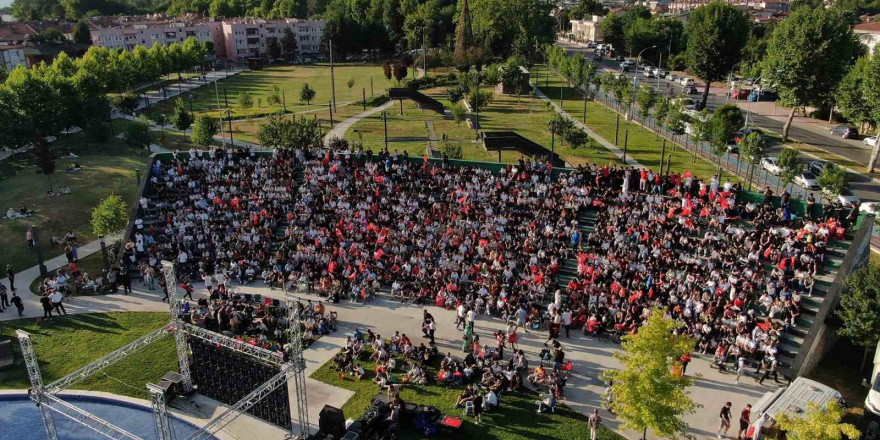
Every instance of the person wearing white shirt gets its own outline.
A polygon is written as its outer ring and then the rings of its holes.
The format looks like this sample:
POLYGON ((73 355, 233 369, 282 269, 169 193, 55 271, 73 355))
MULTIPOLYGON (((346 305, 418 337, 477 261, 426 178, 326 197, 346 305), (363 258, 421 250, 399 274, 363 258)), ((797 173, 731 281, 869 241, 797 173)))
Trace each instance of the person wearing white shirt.
POLYGON ((64 315, 68 315, 62 303, 63 297, 62 293, 58 290, 55 290, 49 297, 50 300, 54 309, 59 316, 62 312, 64 315))
POLYGON ((567 307, 561 316, 562 318, 562 324, 565 330, 566 338, 570 338, 569 334, 572 322, 572 313, 567 307))

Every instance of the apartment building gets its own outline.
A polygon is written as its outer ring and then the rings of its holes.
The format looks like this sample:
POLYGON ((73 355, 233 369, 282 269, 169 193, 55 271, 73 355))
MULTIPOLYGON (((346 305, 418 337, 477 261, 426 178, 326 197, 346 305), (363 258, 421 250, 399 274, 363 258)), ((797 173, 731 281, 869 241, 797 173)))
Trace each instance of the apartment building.
POLYGON ((164 45, 183 42, 191 36, 202 42, 212 42, 215 54, 218 58, 238 61, 251 57, 266 55, 267 51, 267 43, 270 38, 281 38, 284 28, 291 28, 296 36, 299 53, 317 53, 324 26, 323 21, 293 19, 269 20, 240 19, 221 21, 212 21, 201 19, 188 20, 140 19, 129 17, 100 17, 89 21, 93 44, 109 48, 120 48, 131 50, 140 45, 150 47, 157 43, 164 45))
POLYGON ((107 20, 93 20, 89 22, 93 44, 111 49, 120 48, 132 50, 137 46, 151 47, 155 44, 166 45, 173 43, 181 43, 191 36, 202 42, 213 42, 215 50, 223 45, 222 29, 222 23, 210 21, 200 22, 135 20, 128 17, 117 21, 111 21, 109 27, 107 20))
POLYGON ((11 71, 20 65, 27 67, 31 67, 26 57, 24 50, 24 46, 18 45, 0 45, 0 60, 7 72, 11 71))
POLYGON ((285 28, 290 28, 297 38, 298 52, 304 54, 315 53, 319 51, 319 47, 324 27, 324 21, 296 19, 267 20, 240 19, 222 22, 222 31, 225 41, 225 57, 230 60, 235 60, 239 61, 251 57, 262 56, 266 54, 268 40, 272 38, 281 39, 285 28))
POLYGON ((602 42, 601 29, 601 24, 604 19, 602 16, 592 15, 590 19, 578 20, 571 20, 571 33, 577 41, 584 42, 592 41, 597 42, 602 42))

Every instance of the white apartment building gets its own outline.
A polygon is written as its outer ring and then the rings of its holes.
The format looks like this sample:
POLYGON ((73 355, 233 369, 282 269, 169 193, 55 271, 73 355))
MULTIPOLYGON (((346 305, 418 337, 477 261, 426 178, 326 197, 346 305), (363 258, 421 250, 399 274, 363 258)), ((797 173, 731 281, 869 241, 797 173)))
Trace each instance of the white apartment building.
POLYGON ((299 53, 305 54, 318 52, 324 26, 324 21, 294 19, 272 20, 253 20, 244 19, 232 21, 224 21, 221 26, 225 41, 225 55, 227 59, 239 61, 249 57, 266 55, 268 39, 275 38, 280 42, 285 28, 290 28, 293 32, 297 39, 297 48, 299 53))
POLYGON ((163 45, 183 42, 191 36, 202 42, 212 41, 215 54, 218 58, 240 61, 250 57, 266 55, 267 51, 267 43, 270 38, 276 38, 280 41, 284 28, 288 27, 292 29, 297 39, 299 53, 313 53, 318 52, 324 25, 323 21, 293 19, 271 20, 260 20, 244 19, 221 21, 170 21, 122 19, 104 18, 90 21, 91 34, 94 45, 131 50, 138 46, 152 47, 156 43, 163 45))
POLYGON ((874 50, 880 41, 880 22, 870 22, 857 24, 853 28, 854 32, 859 39, 868 49, 868 53, 873 56, 874 50))
POLYGON ((120 22, 117 26, 105 27, 90 22, 92 40, 94 45, 110 48, 123 48, 130 51, 137 46, 151 47, 155 44, 166 45, 173 43, 181 43, 190 37, 194 37, 203 42, 211 41, 216 49, 223 45, 221 28, 222 22, 204 22, 198 23, 141 21, 143 22, 120 22))
POLYGON ((592 41, 597 42, 602 42, 601 29, 601 23, 605 18, 601 16, 593 15, 590 19, 578 20, 570 20, 571 26, 571 33, 577 41, 584 42, 592 41))

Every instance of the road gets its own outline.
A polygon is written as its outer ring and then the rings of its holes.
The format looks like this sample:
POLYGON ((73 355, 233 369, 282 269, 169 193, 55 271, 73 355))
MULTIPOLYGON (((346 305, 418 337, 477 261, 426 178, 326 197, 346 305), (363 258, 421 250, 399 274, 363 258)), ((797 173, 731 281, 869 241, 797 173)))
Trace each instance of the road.
MULTIPOLYGON (((871 151, 860 139, 848 140, 829 136, 826 125, 810 123, 810 119, 796 116, 796 122, 789 131, 790 140, 804 143, 837 155, 859 164, 867 164, 871 151)), ((730 101, 738 104, 749 113, 749 125, 758 127, 769 132, 781 133, 785 116, 781 109, 776 116, 769 115, 773 107, 772 103, 763 102, 751 104, 745 101, 730 101)), ((848 174, 849 187, 853 194, 864 201, 880 201, 880 182, 873 180, 865 174, 861 173, 862 168, 848 174)), ((594 51, 581 45, 560 41, 556 43, 570 54, 579 53, 591 60, 603 71, 619 72, 619 62, 607 59, 596 62, 594 51)), ((661 95, 677 96, 685 93, 684 88, 677 83, 656 78, 643 78, 639 70, 638 84, 649 84, 661 95)), ((725 89, 722 83, 721 87, 711 87, 706 107, 711 111, 729 101, 725 94, 725 89)), ((783 146, 777 142, 770 145, 768 149, 769 155, 774 155, 783 146)), ((632 80, 637 76, 635 72, 623 73, 632 80)), ((697 82, 696 86, 699 92, 703 91, 704 84, 697 82)), ((690 96, 695 99, 700 99, 700 94, 690 96)), ((804 156, 808 161, 813 158, 804 156)))

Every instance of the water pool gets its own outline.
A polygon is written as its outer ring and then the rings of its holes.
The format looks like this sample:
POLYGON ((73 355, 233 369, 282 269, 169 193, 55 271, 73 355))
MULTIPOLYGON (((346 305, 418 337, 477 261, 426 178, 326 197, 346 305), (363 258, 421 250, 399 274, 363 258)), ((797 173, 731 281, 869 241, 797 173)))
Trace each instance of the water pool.
MULTIPOLYGON (((61 396, 69 403, 100 417, 133 434, 148 440, 156 439, 151 408, 109 398, 63 394, 61 396)), ((0 395, 0 440, 47 440, 38 407, 24 395, 0 395)), ((57 430, 61 440, 95 440, 105 437, 65 417, 53 412, 57 430)), ((171 417, 175 438, 184 439, 197 431, 196 427, 184 421, 171 417)))

